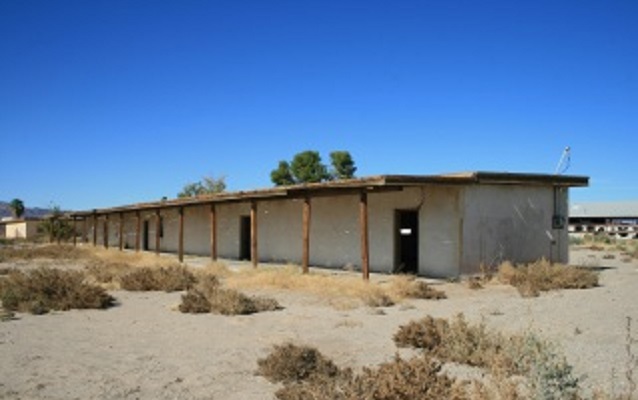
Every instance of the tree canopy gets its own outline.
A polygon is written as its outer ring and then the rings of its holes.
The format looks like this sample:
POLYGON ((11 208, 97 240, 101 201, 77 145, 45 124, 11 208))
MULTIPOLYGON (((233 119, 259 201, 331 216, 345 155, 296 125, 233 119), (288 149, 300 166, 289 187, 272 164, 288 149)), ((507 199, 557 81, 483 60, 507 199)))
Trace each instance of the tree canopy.
POLYGON ((202 180, 192 183, 188 183, 183 187, 182 191, 177 194, 178 198, 191 197, 195 197, 199 195, 225 192, 226 186, 225 175, 218 178, 208 176, 202 178, 202 180))
POLYGON ((352 158, 351 154, 347 151, 334 151, 330 153, 331 163, 333 168, 330 174, 336 179, 349 179, 353 178, 355 173, 357 169, 352 158))
POLYGON ((21 199, 15 198, 9 203, 9 207, 11 210, 15 218, 20 218, 24 215, 25 209, 24 203, 21 199))
POLYGON ((353 159, 348 151, 335 151, 330 154, 332 167, 330 172, 325 164, 323 164, 319 152, 311 150, 306 150, 295 155, 290 163, 284 160, 280 161, 277 168, 271 171, 271 181, 277 186, 307 183, 313 183, 338 179, 348 179, 353 178, 356 170, 353 159))
POLYGON ((293 185, 295 182, 290 169, 290 164, 286 161, 281 160, 277 168, 271 171, 271 181, 277 186, 293 185))

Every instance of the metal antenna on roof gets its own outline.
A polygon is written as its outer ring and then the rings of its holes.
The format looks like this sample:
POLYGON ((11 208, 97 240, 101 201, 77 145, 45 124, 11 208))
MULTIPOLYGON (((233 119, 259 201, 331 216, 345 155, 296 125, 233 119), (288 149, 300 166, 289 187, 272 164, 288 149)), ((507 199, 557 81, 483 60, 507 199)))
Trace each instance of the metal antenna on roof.
POLYGON ((567 170, 570 166, 571 160, 570 150, 571 150, 569 146, 567 146, 564 150, 558 163, 555 170, 555 175, 559 175, 567 171, 567 170))

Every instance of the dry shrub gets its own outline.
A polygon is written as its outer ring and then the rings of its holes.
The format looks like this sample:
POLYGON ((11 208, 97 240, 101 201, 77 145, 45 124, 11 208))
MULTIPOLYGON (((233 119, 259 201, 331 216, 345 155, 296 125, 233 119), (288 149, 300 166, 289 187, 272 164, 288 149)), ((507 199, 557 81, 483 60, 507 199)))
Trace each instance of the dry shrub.
POLYGON ((371 307, 389 307, 394 305, 394 302, 390 296, 383 292, 383 290, 377 288, 373 290, 363 291, 359 296, 362 301, 366 306, 371 307))
POLYGON ((133 269, 119 278, 121 288, 125 290, 134 291, 148 291, 161 290, 167 292, 177 291, 189 289, 196 281, 195 277, 185 266, 171 266, 166 268, 162 267, 158 268, 142 267, 133 269))
POLYGON ((468 288, 474 290, 483 289, 483 285, 482 280, 480 277, 471 277, 467 280, 468 288))
POLYGON ((425 282, 417 279, 413 276, 407 275, 397 275, 392 278, 390 285, 390 294, 398 300, 406 298, 425 299, 432 299, 437 300, 447 298, 444 292, 433 288, 425 282))
POLYGON ((275 345, 271 353, 265 358, 258 360, 258 373, 273 383, 281 382, 285 383, 298 382, 318 375, 326 377, 335 377, 340 371, 333 362, 322 355, 317 349, 307 346, 301 346, 290 343, 286 343, 281 345, 275 345))
POLYGON ((383 400, 402 400, 421 399, 426 400, 451 399, 462 399, 466 397, 460 384, 454 379, 441 372, 442 364, 428 357, 416 357, 410 360, 403 360, 397 356, 393 361, 381 364, 378 368, 365 368, 361 374, 353 379, 348 391, 351 399, 365 398, 383 400))
POLYGON ((349 369, 340 369, 331 361, 327 359, 317 350, 311 347, 294 345, 289 343, 275 347, 271 354, 265 358, 258 360, 258 372, 272 382, 284 382, 284 387, 276 392, 276 397, 281 400, 303 400, 307 399, 324 400, 349 400, 364 399, 387 400, 417 399, 430 400, 467 398, 461 385, 454 379, 441 372, 442 364, 428 357, 417 357, 410 360, 404 360, 397 356, 393 361, 384 363, 375 368, 364 368, 360 374, 355 374, 349 369))
POLYGON ((534 297, 539 295, 541 291, 546 291, 562 289, 583 289, 598 286, 598 274, 595 272, 582 267, 568 266, 560 264, 552 264, 545 260, 541 260, 534 263, 515 267, 509 262, 503 263, 499 268, 498 278, 501 282, 515 286, 523 297, 534 297))
POLYGON ((332 274, 316 271, 305 274, 302 273, 300 268, 295 266, 283 266, 279 267, 267 267, 243 269, 228 275, 225 280, 227 286, 234 288, 262 288, 266 287, 310 293, 329 299, 331 304, 342 305, 346 308, 351 308, 361 304, 373 307, 383 307, 392 305, 406 298, 446 298, 443 293, 428 286, 425 282, 417 281, 413 277, 401 276, 391 277, 389 284, 364 281, 359 275, 341 274, 332 274))
POLYGON ((196 275, 213 275, 219 277, 224 277, 229 276, 232 272, 225 263, 220 262, 212 262, 208 264, 202 268, 197 268, 195 271, 196 275))
POLYGON ((483 324, 471 325, 466 322, 462 314, 458 314, 450 323, 445 319, 428 316, 418 321, 412 321, 405 325, 400 326, 393 339, 398 347, 410 347, 422 349, 429 354, 445 361, 457 362, 466 365, 483 367, 491 365, 497 361, 503 363, 502 357, 503 343, 504 338, 488 332, 483 324))
MULTIPOLYGON (((414 321, 400 327, 393 339, 398 347, 412 347, 422 349, 427 356, 434 357, 444 362, 454 362, 471 366, 486 368, 492 375, 491 389, 509 398, 518 398, 518 386, 511 381, 517 377, 525 377, 527 392, 533 394, 532 398, 565 399, 577 399, 579 391, 579 378, 572 375, 572 367, 566 362, 564 357, 555 350, 553 345, 532 334, 506 336, 498 333, 488 331, 483 324, 473 325, 466 322, 462 314, 450 321, 444 319, 428 317, 418 321, 414 321)), ((478 392, 487 392, 487 387, 483 386, 478 392)))
POLYGON ((449 323, 444 319, 428 316, 418 321, 412 321, 405 325, 401 326, 394 336, 393 339, 397 346, 402 347, 411 347, 429 350, 433 350, 439 348, 444 337, 449 331, 449 323))
POLYGON ((182 302, 179 306, 179 310, 184 313, 206 313, 211 312, 226 315, 241 315, 281 309, 281 307, 276 300, 262 297, 249 297, 236 290, 222 288, 217 278, 212 275, 201 277, 199 282, 185 294, 182 297, 182 302))
POLYGON ((85 250, 89 251, 90 259, 100 261, 102 265, 115 264, 124 264, 133 267, 168 267, 182 265, 173 256, 159 256, 153 253, 147 252, 120 251, 114 248, 106 249, 102 247, 89 247, 85 250))
POLYGON ((179 310, 184 313, 210 313, 212 309, 211 304, 206 297, 200 292, 193 290, 189 290, 186 294, 182 295, 182 301, 179 306, 179 310))
POLYGON ((19 260, 49 259, 64 260, 74 260, 86 258, 90 256, 90 252, 84 248, 67 245, 41 245, 27 244, 25 245, 4 247, 0 248, 0 262, 14 261, 19 260))
POLYGON ((134 267, 128 264, 121 262, 109 262, 99 259, 89 260, 86 270, 88 276, 92 278, 98 283, 113 289, 120 289, 120 277, 131 272, 134 267))
POLYGON ((84 273, 77 271, 72 271, 44 268, 39 268, 25 272, 13 271, 0 281, 0 298, 5 309, 15 311, 30 312, 34 314, 42 314, 52 310, 84 309, 89 308, 102 309, 114 305, 114 298, 107 293, 103 288, 86 283, 84 273))

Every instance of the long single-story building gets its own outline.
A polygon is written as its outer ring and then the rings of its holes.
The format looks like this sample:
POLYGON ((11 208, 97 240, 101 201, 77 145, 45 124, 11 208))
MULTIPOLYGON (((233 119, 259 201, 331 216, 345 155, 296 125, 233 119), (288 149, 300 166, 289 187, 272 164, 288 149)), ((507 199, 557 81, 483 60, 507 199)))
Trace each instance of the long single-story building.
POLYGON ((578 237, 588 234, 606 235, 611 238, 622 239, 634 239, 638 238, 638 201, 619 201, 615 202, 589 202, 572 204, 570 208, 569 229, 570 234, 578 237))
POLYGON ((259 262, 282 262, 299 263, 306 272, 309 265, 333 268, 360 268, 366 278, 370 271, 411 273, 431 277, 454 277, 478 272, 481 265, 494 266, 506 260, 522 264, 544 258, 556 262, 568 262, 568 188, 588 186, 588 177, 540 174, 469 172, 443 175, 390 175, 227 193, 138 204, 72 213, 73 222, 82 239, 93 244, 159 252, 175 252, 182 261, 185 253, 210 256, 214 260, 218 258, 251 260, 256 267, 259 262))

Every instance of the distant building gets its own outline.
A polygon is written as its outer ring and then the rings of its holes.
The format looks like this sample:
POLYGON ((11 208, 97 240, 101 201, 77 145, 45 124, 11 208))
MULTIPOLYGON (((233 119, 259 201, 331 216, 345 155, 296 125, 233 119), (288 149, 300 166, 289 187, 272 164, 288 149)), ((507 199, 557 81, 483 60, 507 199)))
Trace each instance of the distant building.
POLYGON ((6 218, 7 217, 0 219, 0 238, 13 239, 34 239, 38 234, 38 227, 41 222, 41 219, 22 219, 6 218))
POLYGON ((506 260, 518 263, 532 262, 542 258, 557 262, 568 262, 568 188, 588 186, 588 177, 535 174, 469 172, 456 174, 415 176, 389 175, 212 195, 122 206, 69 214, 82 238, 95 244, 160 252, 176 252, 181 260, 185 253, 232 259, 250 259, 255 266, 260 262, 284 262, 299 263, 305 269, 310 265, 332 268, 352 267, 361 269, 365 277, 368 271, 412 273, 430 277, 452 277, 480 272, 480 265, 494 266, 506 260))
POLYGON ((622 239, 638 238, 638 201, 626 201, 624 202, 598 202, 578 203, 572 204, 570 208, 569 231, 571 235, 597 234, 622 239))

